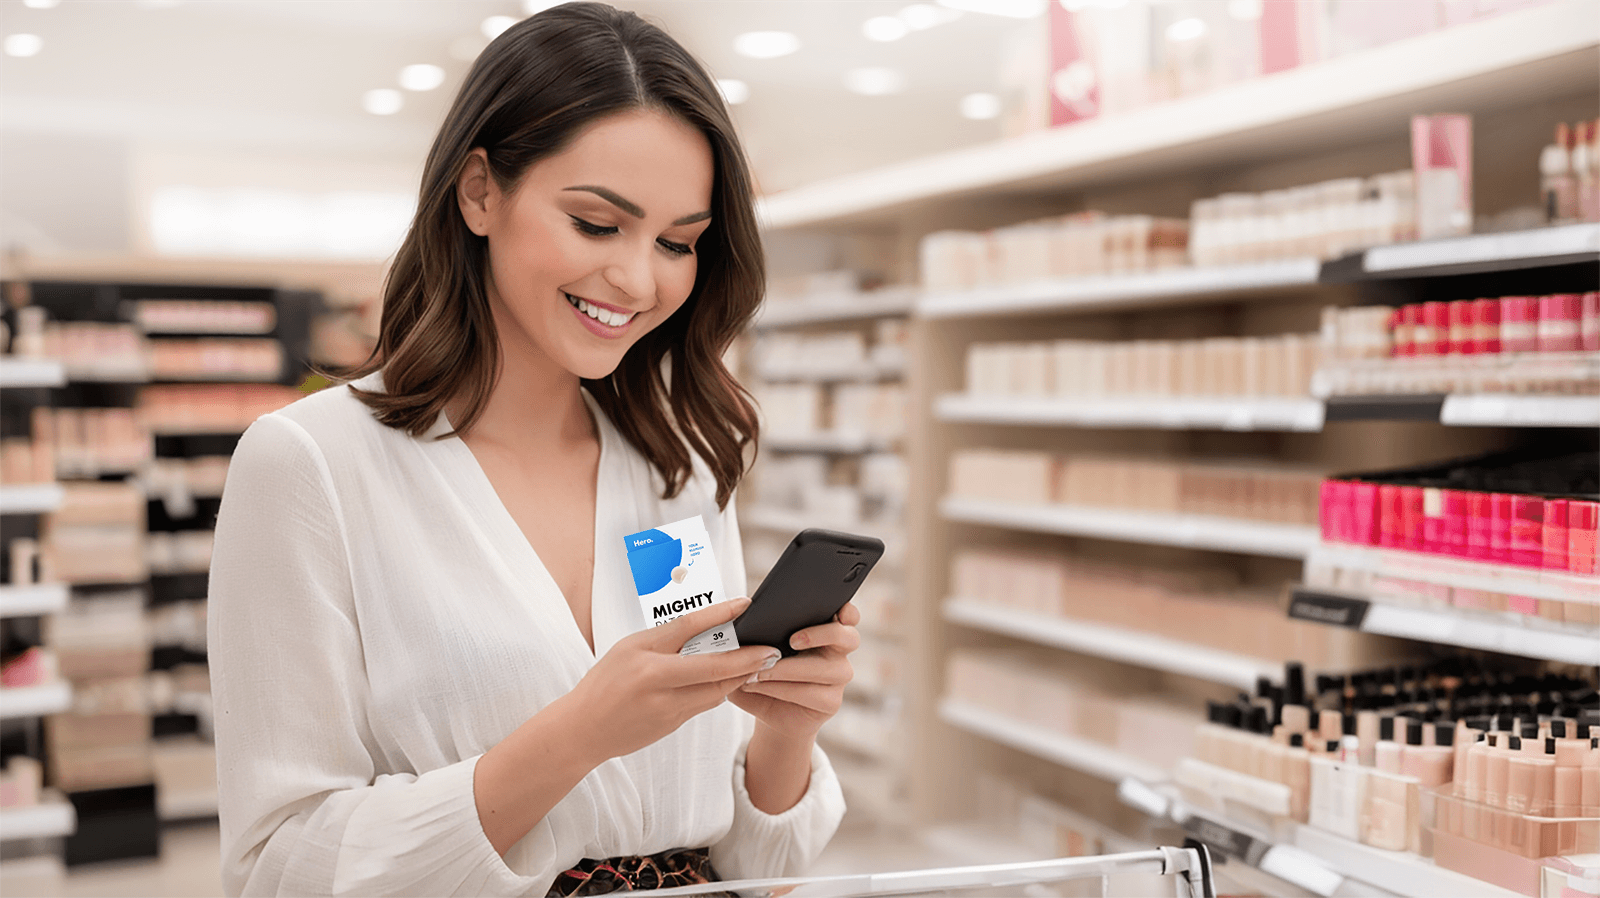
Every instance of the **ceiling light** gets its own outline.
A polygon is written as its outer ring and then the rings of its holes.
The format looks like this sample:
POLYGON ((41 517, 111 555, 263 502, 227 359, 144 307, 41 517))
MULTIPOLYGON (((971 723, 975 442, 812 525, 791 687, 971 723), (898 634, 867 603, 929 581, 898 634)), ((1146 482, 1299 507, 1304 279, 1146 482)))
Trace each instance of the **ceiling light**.
POLYGON ((915 3, 902 8, 896 15, 913 31, 925 30, 960 18, 962 13, 957 10, 925 3, 915 3))
POLYGON ((136 0, 136 5, 145 9, 168 9, 180 6, 183 0, 136 0))
POLYGON ((427 91, 439 87, 445 79, 445 72, 441 67, 430 64, 414 64, 403 67, 399 75, 399 83, 401 87, 413 91, 427 91))
POLYGON ((560 4, 563 0, 523 0, 522 9, 525 16, 533 16, 545 10, 560 4))
POLYGON ((482 33, 491 40, 495 39, 519 21, 512 16, 498 15, 486 18, 480 25, 482 33))
POLYGON ((800 43, 798 37, 791 33, 779 31, 758 31, 741 34, 734 40, 734 49, 738 54, 759 59, 775 58, 791 54, 799 49, 800 43))
POLYGON ((1263 0, 1228 0, 1227 11, 1232 18, 1243 21, 1251 21, 1260 19, 1263 13, 1263 0))
POLYGON ((1207 31, 1207 26, 1204 20, 1197 17, 1192 17, 1174 22, 1167 28, 1166 37, 1169 41, 1182 42, 1193 40, 1204 36, 1207 31))
POLYGON ((938 4, 950 9, 1022 19, 1034 18, 1043 13, 1046 7, 1046 0, 937 0, 938 4))
POLYGON ((1092 8, 1119 9, 1127 5, 1128 0, 1059 0, 1060 5, 1065 9, 1071 12, 1075 12, 1092 8))
POLYGON ((738 79, 717 79, 717 84, 726 102, 730 105, 736 105, 744 103, 749 97, 750 91, 746 82, 738 79))
POLYGON ((369 113, 376 115, 391 115, 397 113, 403 106, 403 95, 397 90, 384 88, 366 91, 362 99, 362 107, 369 113))
POLYGON ((29 8, 40 9, 48 9, 57 7, 61 0, 24 0, 24 5, 29 8))
POLYGON ((42 49, 42 39, 37 35, 25 33, 17 33, 5 36, 3 46, 5 55, 16 57, 31 57, 37 55, 42 49))
POLYGON ((855 68, 845 75, 845 87, 855 93, 868 96, 880 96, 898 93, 904 89, 905 79, 901 73, 893 69, 878 67, 855 68))
POLYGON ((910 30, 909 26, 899 18, 888 16, 880 16, 869 19, 865 22, 862 29, 865 36, 871 40, 881 42, 888 42, 897 40, 905 36, 910 30))
POLYGON ((1001 99, 993 93, 971 93, 961 99, 959 106, 960 112, 963 117, 973 120, 986 120, 993 119, 999 116, 1002 110, 1001 99))

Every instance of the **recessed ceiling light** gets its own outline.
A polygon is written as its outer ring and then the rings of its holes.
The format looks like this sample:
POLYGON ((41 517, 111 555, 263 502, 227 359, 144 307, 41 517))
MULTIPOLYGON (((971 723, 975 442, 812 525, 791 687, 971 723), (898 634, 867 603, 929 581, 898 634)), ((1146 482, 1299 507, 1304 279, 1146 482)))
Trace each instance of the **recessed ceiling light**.
POLYGON ((413 91, 427 91, 439 87, 445 79, 445 72, 441 67, 430 64, 414 64, 403 67, 399 75, 399 83, 401 87, 413 91))
POLYGON ((1236 20, 1251 21, 1260 19, 1263 13, 1263 0, 1228 0, 1227 7, 1228 14, 1236 20))
POLYGON ((26 33, 15 33, 5 37, 3 43, 4 53, 9 56, 18 57, 31 57, 37 55, 42 49, 42 39, 37 35, 26 33))
POLYGON ((776 58, 794 53, 799 49, 800 43, 798 37, 791 33, 779 31, 758 31, 744 33, 735 38, 734 48, 737 53, 748 57, 760 59, 776 58))
POLYGON ((900 93, 905 88, 905 78, 898 70, 880 67, 866 67, 850 70, 845 77, 845 87, 855 93, 868 96, 880 96, 900 93))
POLYGON ((1074 12, 1091 8, 1119 9, 1126 6, 1130 0, 1059 0, 1060 5, 1067 10, 1074 12))
POLYGON ((925 3, 915 3, 902 8, 896 16, 914 31, 925 30, 958 19, 963 14, 957 10, 925 3))
POLYGON ((738 79, 717 79, 717 84, 726 102, 731 105, 743 104, 749 97, 750 91, 746 82, 738 79))
POLYGON ((1192 17, 1174 22, 1167 29, 1166 36, 1169 41, 1178 42, 1184 42, 1200 38, 1207 32, 1207 25, 1203 19, 1196 17, 1192 17))
POLYGON ((512 16, 498 15, 486 18, 480 25, 482 33, 492 41, 519 21, 512 16))
POLYGON ((909 26, 899 18, 890 16, 879 16, 867 20, 863 25, 863 34, 870 40, 881 42, 889 42, 897 40, 905 36, 910 30, 909 26))
POLYGON ((939 5, 952 9, 967 12, 973 12, 1022 19, 1034 18, 1043 13, 1047 5, 1046 0, 937 0, 939 5))
POLYGON ((391 115, 397 113, 403 107, 403 95, 397 90, 384 88, 367 91, 362 98, 362 106, 366 112, 376 115, 391 115))
POLYGON ((547 9, 560 4, 563 0, 523 0, 522 9, 525 16, 532 16, 547 9))
POLYGON ((959 105, 960 112, 963 117, 973 120, 989 120, 998 117, 1003 109, 1000 98, 993 93, 971 93, 962 98, 959 105))
POLYGON ((57 7, 61 0, 24 0, 24 5, 29 8, 40 9, 48 9, 57 7))

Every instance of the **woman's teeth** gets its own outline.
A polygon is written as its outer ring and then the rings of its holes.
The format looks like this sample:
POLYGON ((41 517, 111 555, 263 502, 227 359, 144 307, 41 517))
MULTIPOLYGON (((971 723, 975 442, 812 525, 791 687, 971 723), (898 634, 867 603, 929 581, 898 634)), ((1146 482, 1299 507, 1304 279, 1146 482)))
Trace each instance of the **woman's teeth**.
POLYGON ((592 318, 608 326, 619 327, 629 322, 635 313, 624 313, 610 311, 593 305, 581 299, 574 297, 569 294, 564 294, 567 301, 580 311, 592 318))

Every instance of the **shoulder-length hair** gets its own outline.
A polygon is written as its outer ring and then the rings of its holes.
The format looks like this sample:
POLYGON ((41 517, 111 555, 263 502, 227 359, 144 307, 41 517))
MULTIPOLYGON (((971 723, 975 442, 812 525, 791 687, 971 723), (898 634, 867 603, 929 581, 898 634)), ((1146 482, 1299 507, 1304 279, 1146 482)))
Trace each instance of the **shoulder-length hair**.
POLYGON ((464 413, 450 436, 469 431, 484 409, 500 368, 498 339, 485 288, 486 240, 468 229, 459 211, 455 189, 471 150, 482 147, 499 188, 513 192, 530 165, 562 150, 587 126, 608 115, 639 108, 665 111, 702 132, 711 145, 714 169, 710 225, 697 242, 698 269, 694 287, 683 307, 632 346, 609 377, 582 381, 616 427, 662 477, 665 499, 677 495, 693 472, 691 450, 701 457, 715 479, 717 505, 724 508, 745 469, 745 450, 756 444, 759 425, 748 393, 724 366, 723 354, 753 316, 764 294, 765 265, 753 208, 753 188, 748 166, 716 84, 694 58, 665 32, 634 14, 598 3, 576 2, 547 9, 509 28, 480 54, 441 127, 427 158, 415 217, 386 278, 379 338, 372 354, 348 379, 382 370, 384 393, 351 388, 385 425, 421 436, 456 396, 465 396, 464 413))

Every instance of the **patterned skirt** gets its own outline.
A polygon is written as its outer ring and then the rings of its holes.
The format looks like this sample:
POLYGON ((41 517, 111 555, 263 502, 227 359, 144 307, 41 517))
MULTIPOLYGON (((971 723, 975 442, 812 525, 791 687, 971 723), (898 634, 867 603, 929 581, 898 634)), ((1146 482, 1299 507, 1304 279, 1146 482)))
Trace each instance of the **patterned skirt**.
POLYGON ((708 848, 672 850, 645 857, 634 856, 602 860, 584 859, 577 866, 558 875, 547 893, 547 898, 572 898, 638 890, 659 889, 716 882, 720 879, 710 862, 708 848))

